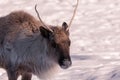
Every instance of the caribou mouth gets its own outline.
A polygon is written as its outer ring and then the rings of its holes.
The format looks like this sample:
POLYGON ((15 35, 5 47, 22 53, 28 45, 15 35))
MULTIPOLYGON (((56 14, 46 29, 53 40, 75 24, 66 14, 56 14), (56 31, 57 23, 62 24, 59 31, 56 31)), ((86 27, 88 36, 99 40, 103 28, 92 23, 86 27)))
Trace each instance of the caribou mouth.
POLYGON ((72 64, 72 62, 68 60, 64 60, 63 62, 60 62, 60 66, 62 69, 66 69, 70 67, 72 64))

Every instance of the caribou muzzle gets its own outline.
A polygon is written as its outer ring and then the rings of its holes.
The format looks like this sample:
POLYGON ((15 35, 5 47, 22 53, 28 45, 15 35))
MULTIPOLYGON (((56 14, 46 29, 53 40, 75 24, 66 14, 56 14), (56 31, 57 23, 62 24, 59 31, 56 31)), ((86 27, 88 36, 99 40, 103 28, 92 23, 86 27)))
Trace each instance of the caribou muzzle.
POLYGON ((72 61, 69 59, 62 59, 64 60, 60 60, 59 63, 59 64, 62 69, 66 69, 70 67, 72 65, 72 61))

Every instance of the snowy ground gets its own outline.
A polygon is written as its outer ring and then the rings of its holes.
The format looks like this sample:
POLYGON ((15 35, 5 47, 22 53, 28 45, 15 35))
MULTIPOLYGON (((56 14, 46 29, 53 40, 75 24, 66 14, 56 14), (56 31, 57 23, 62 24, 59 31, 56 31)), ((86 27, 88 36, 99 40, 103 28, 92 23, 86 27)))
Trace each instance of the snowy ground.
MULTIPOLYGON (((70 36, 72 41, 71 50, 71 55, 73 63, 72 67, 66 70, 61 70, 61 72, 53 79, 51 80, 120 80, 120 0, 80 0, 78 9, 77 13, 70 30, 71 31, 71 35, 70 36)), ((12 11, 17 10, 23 10, 33 15, 37 18, 34 10, 34 6, 37 2, 39 12, 42 18, 46 23, 56 25, 61 25, 63 21, 69 22, 71 18, 72 14, 75 4, 75 0, 0 0, 0 16, 2 16, 6 15, 12 11)), ((7 80, 6 72, 1 69, 0 72, 0 80, 7 80)), ((33 77, 33 80, 39 80, 35 77, 33 77)))

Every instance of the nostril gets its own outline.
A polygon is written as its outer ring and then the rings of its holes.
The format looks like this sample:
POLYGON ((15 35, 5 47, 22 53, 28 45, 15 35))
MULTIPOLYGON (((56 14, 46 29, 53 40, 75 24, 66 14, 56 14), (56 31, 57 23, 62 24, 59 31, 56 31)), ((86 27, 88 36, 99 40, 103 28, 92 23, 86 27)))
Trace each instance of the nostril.
POLYGON ((63 65, 70 66, 72 64, 71 60, 65 59, 63 61, 63 65))
POLYGON ((65 65, 69 66, 73 63, 71 61, 67 60, 65 60, 64 63, 65 65))

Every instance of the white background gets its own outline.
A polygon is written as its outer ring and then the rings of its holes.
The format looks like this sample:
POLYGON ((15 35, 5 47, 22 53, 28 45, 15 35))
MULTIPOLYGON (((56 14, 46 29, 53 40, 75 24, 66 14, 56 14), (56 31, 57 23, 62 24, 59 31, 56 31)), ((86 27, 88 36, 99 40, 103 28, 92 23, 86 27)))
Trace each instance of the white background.
MULTIPOLYGON (((74 20, 70 29, 70 37, 72 41, 71 50, 71 55, 73 63, 72 67, 66 70, 61 70, 57 76, 53 79, 50 80, 120 80, 120 0, 79 0, 79 5, 76 16, 74 20)), ((34 7, 37 2, 38 5, 38 9, 41 16, 44 22, 51 25, 61 25, 65 20, 68 24, 70 20, 71 19, 75 4, 76 4, 76 0, 0 0, 0 16, 4 16, 15 10, 23 10, 29 13, 35 17, 36 17, 37 20, 36 14, 34 10, 34 7)), ((7 80, 7 76, 5 72, 6 71, 0 70, 0 80, 7 80)), ((37 80, 37 78, 33 76, 33 80, 37 80)))

